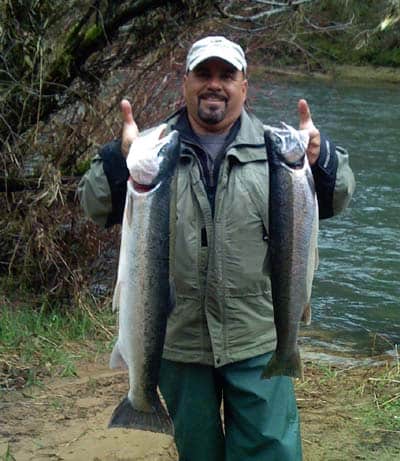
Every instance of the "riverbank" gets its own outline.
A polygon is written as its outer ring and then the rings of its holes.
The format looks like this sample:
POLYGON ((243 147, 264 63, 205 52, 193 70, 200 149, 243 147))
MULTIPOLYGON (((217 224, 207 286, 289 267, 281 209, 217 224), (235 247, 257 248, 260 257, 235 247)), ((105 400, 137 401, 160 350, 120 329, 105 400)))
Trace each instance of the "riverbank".
POLYGON ((308 79, 313 78, 329 81, 336 80, 353 80, 360 84, 371 83, 369 84, 392 83, 400 83, 400 68, 365 66, 335 65, 335 66, 327 64, 325 72, 313 71, 308 71, 301 67, 297 66, 271 66, 267 65, 258 66, 256 65, 250 66, 250 75, 257 78, 263 75, 268 74, 292 78, 308 79))
MULTIPOLYGON (((45 378, 40 385, 27 387, 20 390, 2 390, 0 409, 0 460, 37 461, 53 459, 68 461, 80 461, 84 459, 96 461, 176 461, 177 457, 173 441, 170 437, 153 433, 118 429, 110 430, 106 428, 110 416, 115 406, 127 391, 127 376, 125 372, 108 370, 108 353, 99 353, 90 360, 77 361, 75 376, 64 378, 45 378)), ((372 366, 359 365, 342 367, 331 365, 329 361, 308 360, 305 353, 305 379, 296 383, 296 393, 302 421, 304 461, 367 460, 391 461, 400 457, 400 367, 397 361, 380 360, 372 366)), ((82 348, 90 347, 82 343, 82 348)))

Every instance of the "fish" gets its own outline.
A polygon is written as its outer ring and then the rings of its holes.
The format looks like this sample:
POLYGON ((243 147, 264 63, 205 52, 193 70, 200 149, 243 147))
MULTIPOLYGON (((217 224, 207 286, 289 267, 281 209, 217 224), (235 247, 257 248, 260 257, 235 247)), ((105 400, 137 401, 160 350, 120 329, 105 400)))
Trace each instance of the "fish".
POLYGON ((132 164, 131 149, 127 159, 127 164, 131 174, 128 180, 126 198, 122 226, 117 280, 113 298, 113 309, 119 312, 119 326, 118 337, 111 355, 110 368, 128 367, 129 383, 129 390, 127 395, 115 409, 108 426, 137 429, 173 435, 174 430, 172 421, 161 401, 158 391, 159 373, 168 317, 175 304, 175 291, 173 281, 173 245, 170 245, 170 234, 173 228, 175 218, 171 199, 173 179, 180 155, 180 144, 178 131, 174 131, 159 140, 160 133, 165 126, 142 136, 133 152, 134 158, 142 156, 147 164, 152 163, 152 179, 145 187, 141 187, 134 181, 135 173, 129 164, 132 164), (143 149, 148 151, 143 154, 143 149))
POLYGON ((274 316, 277 335, 277 343, 275 351, 262 373, 262 378, 266 379, 275 376, 303 377, 303 369, 298 344, 298 336, 301 319, 308 325, 311 321, 310 300, 314 275, 318 262, 318 205, 313 177, 305 151, 308 143, 308 135, 284 124, 283 128, 274 128, 266 126, 264 134, 269 170, 269 246, 267 258, 267 272, 270 276, 274 316))

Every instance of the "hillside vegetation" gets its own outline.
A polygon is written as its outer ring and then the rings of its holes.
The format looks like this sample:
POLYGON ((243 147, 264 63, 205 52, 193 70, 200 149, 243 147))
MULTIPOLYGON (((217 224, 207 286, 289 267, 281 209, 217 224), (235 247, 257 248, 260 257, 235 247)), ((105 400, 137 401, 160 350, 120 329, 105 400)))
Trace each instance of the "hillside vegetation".
POLYGON ((122 97, 128 97, 133 104, 135 118, 141 128, 160 119, 181 104, 180 85, 186 52, 192 41, 206 34, 224 34, 240 42, 248 54, 250 66, 290 67, 309 72, 330 72, 339 64, 388 66, 395 69, 400 66, 400 2, 396 0, 300 0, 281 2, 187 0, 173 1, 144 0, 128 1, 46 1, 8 0, 0 5, 0 98, 0 144, 1 160, 0 183, 0 284, 3 305, 14 306, 26 299, 34 309, 43 309, 43 305, 63 310, 82 309, 90 299, 108 303, 114 272, 118 230, 106 231, 97 228, 83 217, 75 198, 77 183, 100 145, 120 135, 118 104, 122 97))

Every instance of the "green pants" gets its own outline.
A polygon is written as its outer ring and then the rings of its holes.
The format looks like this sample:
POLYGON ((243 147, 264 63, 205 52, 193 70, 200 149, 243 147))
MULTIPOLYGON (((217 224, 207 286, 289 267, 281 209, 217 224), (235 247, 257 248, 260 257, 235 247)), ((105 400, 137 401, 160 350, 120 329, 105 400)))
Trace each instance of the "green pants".
POLYGON ((175 426, 175 440, 181 461, 301 461, 302 455, 299 419, 292 381, 286 377, 276 377, 266 380, 260 378, 262 371, 272 354, 265 354, 218 368, 196 364, 181 363, 163 360, 160 375, 160 388, 175 426), (221 420, 221 402, 223 410, 223 424, 221 420))

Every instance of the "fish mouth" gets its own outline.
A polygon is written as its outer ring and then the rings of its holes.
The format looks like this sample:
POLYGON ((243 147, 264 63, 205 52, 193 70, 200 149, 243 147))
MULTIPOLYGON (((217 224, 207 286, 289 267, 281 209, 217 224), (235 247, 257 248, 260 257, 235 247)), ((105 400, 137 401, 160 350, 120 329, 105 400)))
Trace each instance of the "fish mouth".
POLYGON ((127 165, 130 175, 130 185, 137 194, 145 194, 155 189, 169 171, 169 165, 174 164, 175 154, 171 160, 170 151, 175 151, 179 146, 179 134, 175 129, 163 137, 161 137, 167 125, 163 124, 141 136, 134 141, 127 159, 127 165))
POLYGON ((265 133, 266 136, 272 139, 278 149, 278 156, 282 162, 292 169, 302 169, 306 160, 306 151, 309 140, 309 133, 305 130, 298 130, 282 122, 280 127, 275 127, 264 125, 265 133))
POLYGON ((129 180, 135 192, 140 194, 142 193, 146 193, 154 189, 154 186, 152 185, 147 185, 141 184, 137 182, 130 177, 129 180))

